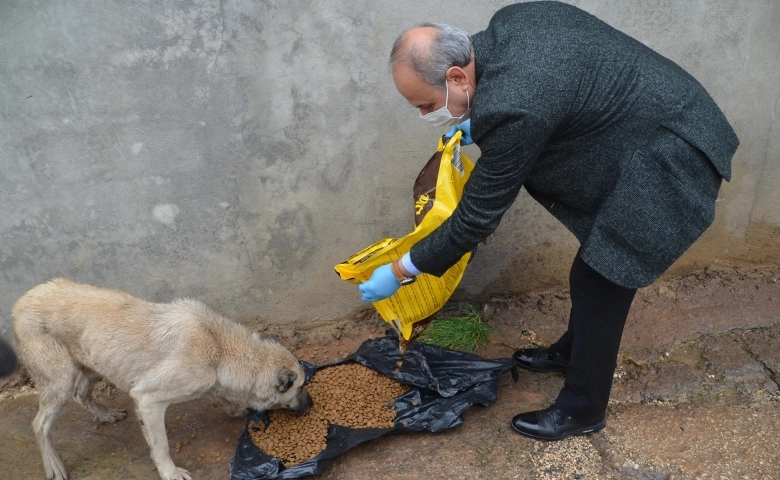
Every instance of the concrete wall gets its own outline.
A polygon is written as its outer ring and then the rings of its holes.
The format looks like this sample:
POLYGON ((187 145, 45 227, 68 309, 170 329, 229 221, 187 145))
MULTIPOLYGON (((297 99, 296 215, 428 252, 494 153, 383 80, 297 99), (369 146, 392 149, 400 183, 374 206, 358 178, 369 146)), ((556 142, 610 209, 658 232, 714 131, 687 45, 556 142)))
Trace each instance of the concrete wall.
MULTIPOLYGON (((9 333, 11 304, 31 286, 57 276, 123 290, 156 302, 182 296, 198 297, 224 313, 247 323, 334 319, 364 307, 354 287, 338 280, 332 266, 383 236, 404 236, 412 227, 411 185, 419 170, 433 152, 440 130, 423 123, 395 90, 386 65, 390 46, 400 31, 422 21, 451 22, 475 34, 506 1, 252 0, 127 1, 0 0, 0 331, 9 333)), ((669 272, 679 273, 713 264, 778 262, 780 250, 780 121, 780 3, 774 0, 643 1, 583 0, 571 2, 643 41, 688 69, 707 87, 736 128, 742 144, 735 159, 733 180, 722 189, 715 225, 669 272)), ((504 290, 520 291, 562 286, 577 242, 523 192, 488 245, 483 247, 462 283, 463 293, 477 296, 504 290)))

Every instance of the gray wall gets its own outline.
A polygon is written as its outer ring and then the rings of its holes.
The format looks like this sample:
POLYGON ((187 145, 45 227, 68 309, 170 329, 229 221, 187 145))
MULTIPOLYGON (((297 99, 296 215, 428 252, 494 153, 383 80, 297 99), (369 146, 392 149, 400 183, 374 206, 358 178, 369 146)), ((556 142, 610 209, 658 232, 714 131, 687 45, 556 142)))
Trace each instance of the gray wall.
MULTIPOLYGON (((244 323, 335 319, 364 307, 354 286, 338 280, 332 266, 383 236, 404 236, 412 227, 411 184, 432 151, 442 130, 426 125, 395 90, 386 64, 390 46, 399 32, 420 21, 451 22, 475 34, 506 1, 233 0, 141 1, 0 0, 0 324, 0 333, 9 333, 12 303, 31 286, 57 276, 123 290, 156 302, 182 296, 196 297, 244 323)), ((580 0, 571 2, 635 37, 681 64, 705 85, 733 123, 742 143, 735 159, 733 180, 722 189, 715 225, 670 271, 672 275, 714 264, 777 263, 780 251, 780 121, 780 2, 731 0, 667 1, 580 0)), ((483 247, 461 285, 463 295, 485 295, 499 291, 522 291, 562 286, 577 242, 523 192, 488 245, 483 247)))

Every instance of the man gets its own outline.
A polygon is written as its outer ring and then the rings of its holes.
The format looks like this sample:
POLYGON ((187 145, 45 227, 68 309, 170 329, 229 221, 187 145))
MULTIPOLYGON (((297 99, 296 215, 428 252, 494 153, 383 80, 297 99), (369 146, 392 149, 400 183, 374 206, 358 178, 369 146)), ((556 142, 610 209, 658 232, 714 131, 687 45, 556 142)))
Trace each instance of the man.
POLYGON ((394 44, 390 59, 394 82, 401 95, 420 110, 421 117, 441 126, 454 126, 480 147, 481 155, 453 215, 397 262, 380 267, 359 287, 364 301, 376 301, 391 295, 410 278, 423 272, 439 276, 495 230, 522 186, 581 242, 570 272, 571 308, 568 331, 549 348, 521 349, 513 355, 519 366, 535 372, 565 372, 565 384, 554 404, 546 409, 518 414, 510 424, 519 433, 548 441, 597 431, 605 426, 605 415, 622 332, 636 289, 654 281, 687 249, 714 220, 714 205, 722 178, 730 179, 730 162, 739 142, 729 123, 702 86, 676 64, 576 7, 556 2, 535 2, 507 6, 496 13, 485 30, 471 37, 457 28, 429 23, 404 32, 394 44))

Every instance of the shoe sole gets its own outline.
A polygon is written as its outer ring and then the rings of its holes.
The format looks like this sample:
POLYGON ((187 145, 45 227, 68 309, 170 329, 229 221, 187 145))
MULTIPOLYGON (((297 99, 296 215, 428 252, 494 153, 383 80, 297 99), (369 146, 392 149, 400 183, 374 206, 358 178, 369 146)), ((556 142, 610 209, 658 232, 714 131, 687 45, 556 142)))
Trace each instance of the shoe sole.
POLYGON ((565 373, 567 369, 565 367, 549 369, 544 369, 534 368, 520 364, 515 360, 516 365, 520 368, 536 373, 555 373, 559 372, 561 373, 565 373))
POLYGON ((606 420, 593 426, 580 428, 580 429, 570 431, 557 437, 544 437, 521 431, 515 428, 513 423, 511 421, 510 424, 511 428, 516 432, 522 435, 539 440, 555 441, 564 439, 570 436, 580 435, 584 435, 598 432, 606 426, 606 420))

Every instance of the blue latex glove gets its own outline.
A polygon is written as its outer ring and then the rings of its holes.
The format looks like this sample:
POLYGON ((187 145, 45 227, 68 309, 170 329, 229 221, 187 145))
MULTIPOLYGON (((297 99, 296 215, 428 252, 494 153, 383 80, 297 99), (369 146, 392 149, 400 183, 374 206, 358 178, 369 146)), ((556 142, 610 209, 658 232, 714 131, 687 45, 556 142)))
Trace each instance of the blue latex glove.
POLYGON ((386 264, 376 268, 369 280, 358 285, 358 289, 362 294, 362 301, 371 302, 380 301, 393 295, 400 288, 400 284, 391 270, 391 264, 386 264))
POLYGON ((444 136, 449 139, 453 137, 458 130, 462 131, 461 145, 469 145, 474 143, 472 138, 470 134, 470 118, 464 122, 455 126, 447 133, 444 136))

